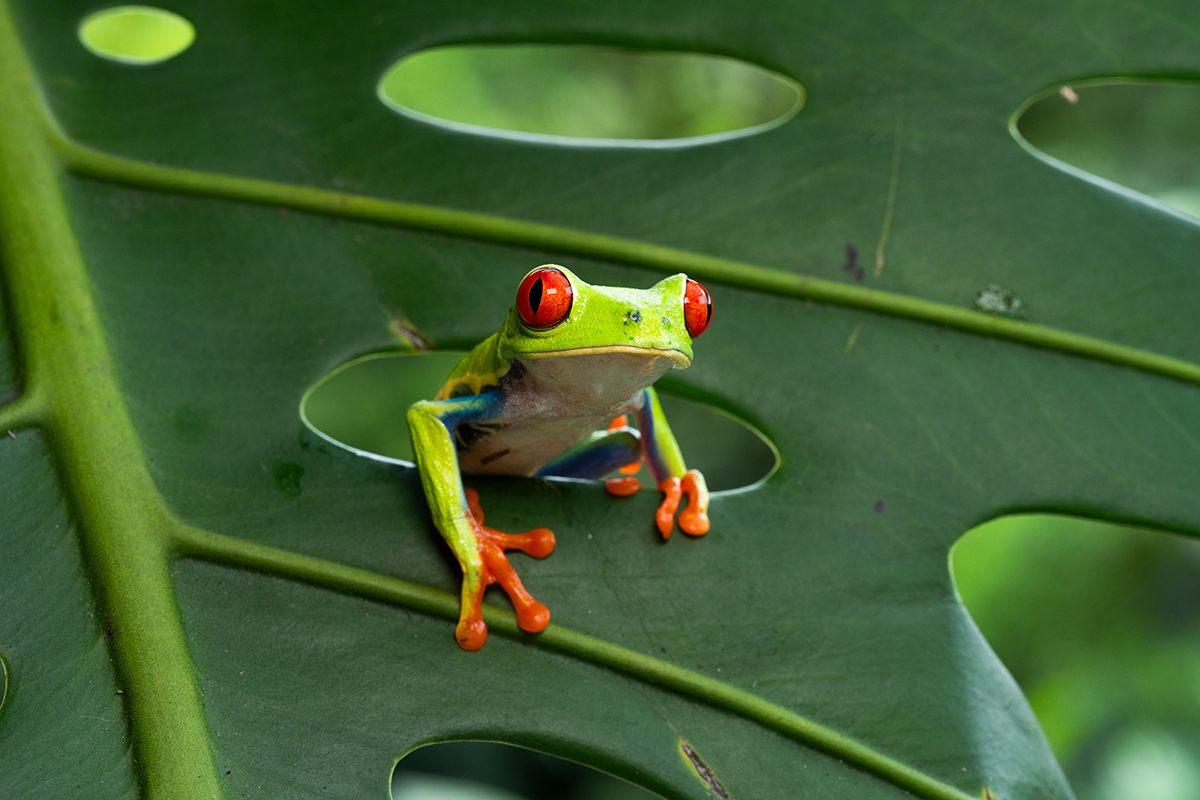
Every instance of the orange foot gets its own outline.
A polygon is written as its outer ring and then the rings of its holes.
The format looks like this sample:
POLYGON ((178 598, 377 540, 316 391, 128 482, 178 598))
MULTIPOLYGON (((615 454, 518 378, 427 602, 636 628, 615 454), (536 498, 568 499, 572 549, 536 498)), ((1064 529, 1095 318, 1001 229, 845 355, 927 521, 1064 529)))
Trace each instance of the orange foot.
POLYGON ((706 513, 708 504, 708 492, 702 476, 695 470, 688 470, 682 478, 674 477, 663 480, 659 485, 659 489, 666 495, 657 513, 657 526, 664 539, 669 539, 674 527, 675 516, 684 492, 688 494, 688 506, 678 516, 679 527, 686 533, 697 537, 708 532, 710 523, 706 513))
POLYGON ((506 534, 483 525, 484 516, 476 490, 466 488, 465 495, 474 524, 478 550, 482 562, 480 580, 476 582, 476 590, 468 592, 464 581, 463 603, 460 620, 456 629, 456 638, 463 650, 474 651, 480 649, 487 640, 487 627, 482 618, 482 605, 483 591, 488 585, 499 583, 513 601, 520 629, 530 632, 539 632, 547 626, 551 615, 546 606, 536 600, 526 591, 503 551, 515 549, 537 558, 543 558, 553 551, 555 544, 554 534, 548 528, 536 528, 524 534, 506 534))

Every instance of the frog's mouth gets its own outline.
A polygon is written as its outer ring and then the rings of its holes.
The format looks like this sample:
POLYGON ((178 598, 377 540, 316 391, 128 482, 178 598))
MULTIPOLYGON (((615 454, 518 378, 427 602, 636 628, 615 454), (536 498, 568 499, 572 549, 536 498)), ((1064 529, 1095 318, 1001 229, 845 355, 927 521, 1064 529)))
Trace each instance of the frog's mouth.
POLYGON ((623 345, 606 345, 545 352, 527 353, 520 353, 514 354, 514 358, 525 359, 536 359, 560 357, 608 354, 628 354, 650 359, 662 357, 669 358, 675 362, 674 367, 678 369, 684 369, 690 366, 691 358, 679 350, 642 347, 623 345))

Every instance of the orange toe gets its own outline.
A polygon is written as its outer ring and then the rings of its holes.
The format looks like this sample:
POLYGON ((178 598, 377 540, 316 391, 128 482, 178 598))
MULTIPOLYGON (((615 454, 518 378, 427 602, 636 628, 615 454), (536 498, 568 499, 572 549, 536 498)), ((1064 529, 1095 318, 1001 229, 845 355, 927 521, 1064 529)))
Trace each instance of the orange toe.
POLYGON ((664 540, 669 539, 674 527, 674 518, 682 497, 681 478, 672 477, 664 480, 659 484, 659 490, 663 492, 665 496, 658 510, 656 517, 657 526, 664 540))
POLYGON ((636 493, 641 489, 641 485, 636 477, 623 477, 611 479, 605 482, 605 488, 611 494, 617 496, 629 496, 636 493))
POLYGON ((708 491, 703 478, 700 473, 694 470, 688 470, 680 481, 681 490, 687 494, 688 500, 687 508, 679 516, 679 526, 684 532, 694 536, 699 536, 708 532, 710 523, 706 512, 709 499, 708 491))
POLYGON ((486 642, 488 635, 487 626, 481 618, 471 620, 461 620, 456 629, 456 639, 462 649, 473 652, 482 648, 486 642))
POLYGON ((680 529, 686 533, 693 536, 698 536, 706 534, 709 530, 710 524, 708 516, 703 512, 693 508, 689 500, 689 506, 685 511, 679 514, 678 521, 680 529))
POLYGON ((544 528, 535 528, 527 533, 528 543, 522 549, 526 554, 539 559, 544 558, 553 552, 556 542, 554 535, 550 529, 544 528))
POLYGON ((545 629, 550 619, 550 610, 544 605, 536 600, 527 605, 516 609, 519 628, 528 632, 536 633, 545 629))

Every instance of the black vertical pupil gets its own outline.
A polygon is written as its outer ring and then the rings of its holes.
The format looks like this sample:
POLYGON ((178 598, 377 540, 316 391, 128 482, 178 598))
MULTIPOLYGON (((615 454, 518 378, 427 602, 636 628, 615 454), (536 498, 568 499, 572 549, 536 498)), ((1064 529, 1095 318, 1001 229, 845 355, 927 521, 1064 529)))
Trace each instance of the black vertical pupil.
POLYGON ((539 277, 530 288, 528 297, 531 310, 536 315, 538 312, 543 295, 543 279, 539 277))

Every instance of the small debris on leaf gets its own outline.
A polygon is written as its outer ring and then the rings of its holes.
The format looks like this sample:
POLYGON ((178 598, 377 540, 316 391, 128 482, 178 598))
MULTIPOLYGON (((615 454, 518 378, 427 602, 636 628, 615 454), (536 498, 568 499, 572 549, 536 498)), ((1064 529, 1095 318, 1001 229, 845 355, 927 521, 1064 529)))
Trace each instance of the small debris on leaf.
POLYGON ((1025 311, 1022 300, 1012 292, 996 284, 992 284, 978 291, 974 299, 974 304, 977 309, 995 316, 999 315, 1019 319, 1025 319, 1025 311))

